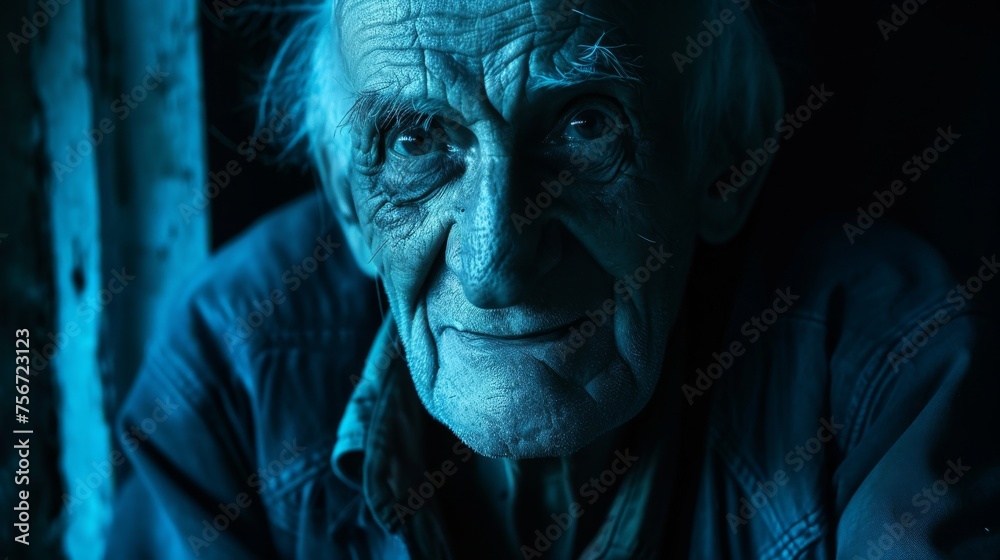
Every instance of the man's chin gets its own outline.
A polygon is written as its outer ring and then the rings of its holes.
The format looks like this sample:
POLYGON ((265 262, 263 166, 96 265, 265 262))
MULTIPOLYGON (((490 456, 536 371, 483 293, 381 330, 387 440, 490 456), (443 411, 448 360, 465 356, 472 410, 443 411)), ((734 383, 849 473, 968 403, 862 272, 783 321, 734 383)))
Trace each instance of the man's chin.
MULTIPOLYGON (((541 356, 550 349, 533 344, 494 344, 490 341, 468 341, 458 333, 442 336, 439 367, 431 387, 417 387, 424 405, 431 414, 455 433, 467 445, 479 454, 490 457, 523 458, 567 455, 579 450, 601 434, 631 417, 623 403, 598 402, 579 381, 600 381, 603 376, 624 377, 627 368, 617 354, 606 360, 601 368, 592 372, 566 371, 566 363, 557 369, 541 356), (627 417, 618 418, 624 411, 627 417)), ((593 368, 596 362, 588 360, 587 365, 593 368)))
POLYGON ((470 448, 477 453, 485 457, 519 459, 567 456, 583 448, 601 434, 612 427, 600 421, 595 410, 561 403, 560 407, 572 409, 552 411, 552 415, 560 415, 557 421, 549 422, 551 414, 535 415, 532 407, 525 407, 523 411, 505 416, 501 416, 490 410, 480 415, 473 411, 464 416, 453 414, 449 409, 439 420, 470 448))

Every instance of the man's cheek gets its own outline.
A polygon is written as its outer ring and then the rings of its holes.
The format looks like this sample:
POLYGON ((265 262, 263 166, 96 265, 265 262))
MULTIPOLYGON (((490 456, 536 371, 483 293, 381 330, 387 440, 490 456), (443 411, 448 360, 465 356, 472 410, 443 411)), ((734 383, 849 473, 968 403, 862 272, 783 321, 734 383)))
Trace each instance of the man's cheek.
POLYGON ((407 315, 413 312, 437 258, 435 249, 439 244, 435 242, 438 225, 426 219, 426 214, 410 208, 390 210, 384 209, 371 221, 373 258, 390 298, 390 304, 401 314, 407 315))
POLYGON ((416 296, 420 293, 419 284, 412 282, 413 275, 412 268, 401 262, 401 255, 387 254, 385 261, 385 268, 381 271, 380 275, 391 312, 397 323, 404 347, 410 352, 414 349, 410 336, 414 334, 414 323, 419 315, 419 303, 416 296))
POLYGON ((360 181, 356 176, 351 178, 352 185, 351 192, 352 197, 350 202, 356 214, 358 222, 365 236, 366 241, 370 246, 383 230, 380 213, 388 201, 384 194, 375 187, 374 181, 366 177, 361 177, 360 181))
POLYGON ((382 191, 373 188, 356 203, 358 218, 371 254, 365 256, 366 260, 371 259, 381 271, 388 257, 394 254, 409 254, 412 250, 402 250, 421 233, 422 225, 420 209, 411 206, 403 207, 394 205, 382 191))

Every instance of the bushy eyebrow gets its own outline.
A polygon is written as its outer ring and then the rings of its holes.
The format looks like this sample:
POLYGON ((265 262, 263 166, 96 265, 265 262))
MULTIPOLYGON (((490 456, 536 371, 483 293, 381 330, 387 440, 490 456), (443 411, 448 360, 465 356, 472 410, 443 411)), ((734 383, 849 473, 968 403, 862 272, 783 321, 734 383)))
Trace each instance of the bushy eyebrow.
POLYGON ((632 56, 625 53, 634 46, 622 43, 610 45, 604 43, 609 35, 605 31, 591 44, 579 44, 574 58, 556 60, 555 75, 535 77, 529 81, 529 88, 537 90, 548 90, 568 87, 582 83, 609 81, 625 86, 634 86, 643 83, 638 71, 642 68, 642 56, 632 56))
POLYGON ((389 85, 379 88, 365 90, 358 92, 355 102, 339 126, 358 130, 373 124, 378 127, 384 126, 388 123, 399 121, 415 120, 422 116, 437 115, 448 115, 455 112, 445 104, 431 99, 416 99, 404 96, 399 87, 389 85))

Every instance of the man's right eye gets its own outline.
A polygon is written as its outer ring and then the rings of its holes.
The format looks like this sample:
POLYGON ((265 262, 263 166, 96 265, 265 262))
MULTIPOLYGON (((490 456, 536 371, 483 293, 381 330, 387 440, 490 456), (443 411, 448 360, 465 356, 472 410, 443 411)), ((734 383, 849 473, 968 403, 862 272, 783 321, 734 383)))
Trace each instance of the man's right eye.
POLYGON ((457 149, 451 143, 448 135, 444 128, 436 122, 432 122, 429 127, 417 126, 411 126, 397 132, 390 136, 388 144, 389 149, 397 155, 405 157, 420 157, 438 153, 447 153, 457 149))
POLYGON ((367 171, 379 176, 379 182, 386 188, 393 203, 404 204, 418 201, 449 181, 461 175, 464 170, 464 160, 461 156, 467 140, 463 136, 463 130, 444 118, 421 115, 402 115, 379 129, 379 157, 367 171))

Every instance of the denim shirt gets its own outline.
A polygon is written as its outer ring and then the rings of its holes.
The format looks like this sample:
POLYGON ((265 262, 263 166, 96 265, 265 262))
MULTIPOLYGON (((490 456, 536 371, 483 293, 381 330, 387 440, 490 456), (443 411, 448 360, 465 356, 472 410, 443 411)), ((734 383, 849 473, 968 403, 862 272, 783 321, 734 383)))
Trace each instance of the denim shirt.
MULTIPOLYGON (((743 287, 724 346, 683 381, 663 379, 647 409, 679 410, 650 430, 650 444, 617 485, 599 534, 587 535, 583 558, 863 558, 1000 558, 997 517, 1000 504, 1000 450, 992 433, 1000 423, 996 318, 976 311, 975 301, 955 292, 957 282, 935 251, 915 236, 889 226, 874 228, 851 246, 834 223, 807 239, 777 293, 743 287), (707 421, 688 425, 684 412, 705 398, 707 421), (696 434, 697 445, 682 449, 674 444, 682 433, 696 434)), ((380 307, 375 285, 358 270, 317 196, 277 210, 214 257, 178 300, 176 311, 148 352, 146 362, 121 412, 119 428, 137 435, 137 445, 126 451, 138 475, 121 488, 109 558, 451 558, 454 539, 433 497, 404 522, 397 509, 437 463, 421 437, 432 421, 417 398, 395 340, 393 319, 380 307), (174 411, 162 422, 142 424, 159 402, 173 403, 174 411)), ((998 272, 989 255, 978 267, 984 277, 998 272)), ((458 468, 471 451, 457 443, 453 459, 458 468)))

